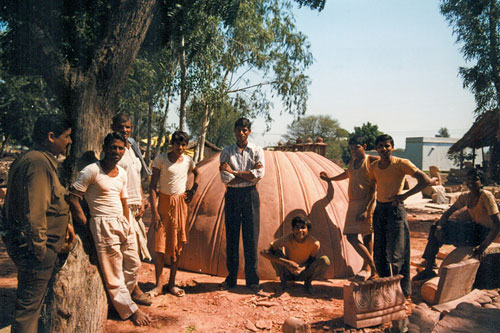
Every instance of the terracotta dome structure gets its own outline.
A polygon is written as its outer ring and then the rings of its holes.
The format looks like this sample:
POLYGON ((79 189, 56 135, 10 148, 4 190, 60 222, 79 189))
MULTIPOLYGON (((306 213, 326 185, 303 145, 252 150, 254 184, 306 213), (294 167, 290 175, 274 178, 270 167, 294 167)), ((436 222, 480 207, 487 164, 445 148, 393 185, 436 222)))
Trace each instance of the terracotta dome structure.
MULTIPOLYGON (((347 190, 348 180, 329 184, 319 178, 319 172, 326 171, 330 176, 343 172, 342 168, 326 158, 314 152, 301 152, 269 151, 265 150, 265 176, 257 185, 260 196, 260 230, 258 251, 268 247, 269 243, 274 239, 291 232, 291 219, 299 213, 308 216, 312 223, 311 234, 321 242, 320 255, 327 255, 332 262, 326 278, 351 276, 361 268, 362 260, 342 234, 348 203, 347 190)), ((224 206, 225 186, 220 179, 219 170, 219 155, 217 154, 199 164, 198 190, 190 205, 188 221, 188 241, 181 258, 180 267, 187 270, 221 276, 226 276, 224 206)), ((275 279, 276 275, 270 263, 260 256, 258 272, 261 279, 275 279)), ((240 266, 239 277, 244 278, 243 265, 244 261, 242 244, 240 241, 240 266)))

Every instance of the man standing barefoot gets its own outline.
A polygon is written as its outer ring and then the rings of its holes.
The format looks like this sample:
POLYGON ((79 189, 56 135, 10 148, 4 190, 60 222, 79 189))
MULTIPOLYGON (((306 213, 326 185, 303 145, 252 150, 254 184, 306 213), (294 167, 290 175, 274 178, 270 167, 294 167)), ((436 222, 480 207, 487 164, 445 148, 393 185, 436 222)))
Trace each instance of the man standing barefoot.
POLYGON ((334 177, 330 177, 324 172, 319 173, 322 180, 329 181, 338 181, 349 178, 348 197, 349 195, 349 204, 344 227, 344 232, 348 240, 364 261, 362 269, 354 278, 361 280, 377 278, 376 267, 372 255, 373 249, 372 234, 373 236, 372 218, 375 205, 375 185, 374 181, 370 176, 370 165, 379 158, 365 154, 366 145, 364 137, 354 137, 349 140, 349 146, 352 157, 346 171, 334 177), (363 235, 363 244, 359 240, 359 234, 363 235))
POLYGON ((124 169, 117 165, 125 151, 126 140, 119 133, 110 133, 105 138, 103 148, 104 155, 103 159, 87 166, 80 172, 70 191, 70 204, 74 219, 83 224, 88 222, 79 201, 84 195, 89 207, 91 217, 89 225, 96 248, 100 266, 107 291, 114 307, 122 319, 130 319, 138 326, 149 325, 150 321, 148 315, 143 312, 132 299, 131 295, 137 283, 138 271, 141 263, 139 258, 136 237, 129 220, 129 209, 127 203, 127 176, 124 169))

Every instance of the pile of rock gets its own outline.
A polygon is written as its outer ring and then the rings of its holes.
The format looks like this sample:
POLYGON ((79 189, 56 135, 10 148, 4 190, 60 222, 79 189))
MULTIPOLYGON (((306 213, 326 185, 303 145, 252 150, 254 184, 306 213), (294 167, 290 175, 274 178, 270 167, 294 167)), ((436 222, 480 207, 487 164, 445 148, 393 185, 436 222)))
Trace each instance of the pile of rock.
POLYGON ((425 332, 450 332, 454 331, 467 332, 500 332, 500 297, 498 291, 486 290, 475 290, 468 295, 468 299, 458 304, 436 305, 430 308, 424 303, 420 303, 413 309, 412 314, 409 318, 410 323, 408 327, 410 333, 425 332))

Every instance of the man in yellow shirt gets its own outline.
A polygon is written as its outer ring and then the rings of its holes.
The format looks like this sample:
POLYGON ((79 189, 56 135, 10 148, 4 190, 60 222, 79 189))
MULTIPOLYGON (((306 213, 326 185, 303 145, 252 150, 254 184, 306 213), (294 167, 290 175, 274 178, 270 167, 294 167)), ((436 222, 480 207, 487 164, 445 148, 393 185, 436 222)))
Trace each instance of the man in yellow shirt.
POLYGON ((377 201, 373 218, 374 240, 374 259, 377 271, 380 277, 394 276, 398 274, 404 275, 400 283, 405 297, 411 296, 410 271, 410 245, 409 230, 403 201, 410 196, 419 192, 427 186, 432 184, 432 180, 409 160, 391 156, 394 146, 393 138, 385 133, 377 137, 375 143, 380 159, 371 165, 371 175, 375 179, 377 188, 377 201), (419 181, 416 186, 402 194, 406 174, 412 176, 419 181))
POLYGON ((296 216, 291 220, 292 228, 292 233, 284 236, 270 243, 269 249, 260 251, 262 256, 271 261, 274 268, 281 281, 281 290, 286 289, 288 281, 304 281, 305 288, 308 293, 313 294, 314 290, 311 284, 313 280, 318 280, 324 277, 326 271, 330 264, 330 259, 326 256, 316 257, 320 247, 320 243, 316 238, 309 234, 311 227, 311 222, 302 216, 296 216))
POLYGON ((433 269, 435 259, 440 247, 444 244, 450 244, 457 247, 462 246, 470 246, 474 247, 473 256, 479 257, 497 236, 500 229, 500 218, 498 206, 492 193, 482 189, 480 178, 477 170, 473 169, 467 173, 466 184, 470 191, 460 195, 456 201, 431 228, 429 233, 428 240, 423 256, 425 260, 425 269, 421 272, 414 276, 413 281, 424 280, 437 276, 433 269), (462 207, 467 207, 472 220, 459 222, 449 219, 452 214, 462 207))

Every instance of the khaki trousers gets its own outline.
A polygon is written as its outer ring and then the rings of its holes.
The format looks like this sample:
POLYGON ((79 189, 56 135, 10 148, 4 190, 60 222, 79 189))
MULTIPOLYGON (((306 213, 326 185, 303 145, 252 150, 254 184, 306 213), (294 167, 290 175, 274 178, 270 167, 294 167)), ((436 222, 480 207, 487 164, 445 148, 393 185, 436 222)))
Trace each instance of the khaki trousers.
POLYGON ((138 273, 141 263, 139 257, 135 231, 126 218, 122 216, 117 217, 101 216, 91 218, 90 225, 90 229, 94 240, 102 273, 109 296, 116 310, 122 319, 126 319, 138 310, 138 307, 132 299, 131 294, 137 282, 138 273))

